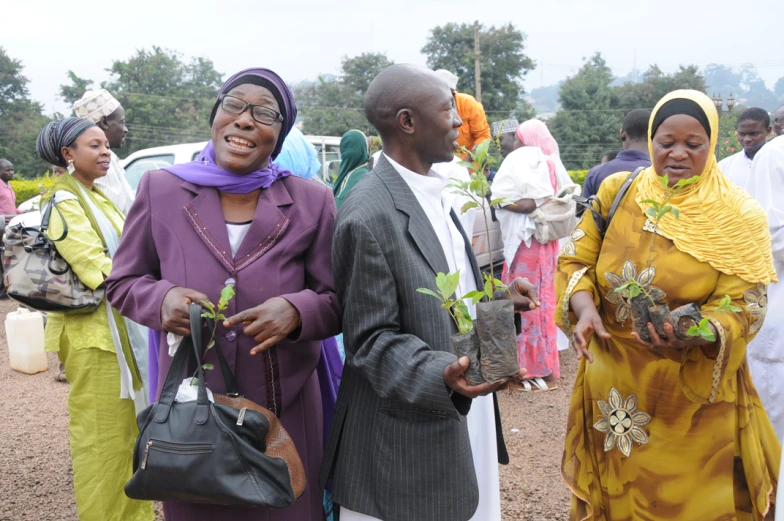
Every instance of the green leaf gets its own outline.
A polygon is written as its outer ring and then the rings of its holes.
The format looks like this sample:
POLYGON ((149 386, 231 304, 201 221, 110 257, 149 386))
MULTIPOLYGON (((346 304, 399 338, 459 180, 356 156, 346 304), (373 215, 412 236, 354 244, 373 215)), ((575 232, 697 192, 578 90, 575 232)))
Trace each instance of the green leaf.
POLYGON ((701 177, 699 176, 693 176, 693 177, 686 179, 681 179, 675 186, 676 190, 677 189, 683 188, 695 183, 701 179, 701 177))
POLYGON ((209 364, 203 364, 202 366, 203 370, 213 370, 214 368, 213 364, 209 364))
POLYGON ((193 377, 192 379, 191 377, 190 385, 193 386, 197 386, 199 382, 199 381, 197 378, 193 377))
POLYGON ((508 202, 507 199, 503 198, 498 198, 491 200, 489 204, 491 207, 495 207, 508 202))
POLYGON ((676 219, 678 219, 680 218, 680 214, 678 209, 673 207, 671 210, 672 213, 676 219))
POLYGON ((657 219, 658 213, 656 209, 652 208, 648 208, 645 212, 649 217, 653 219, 657 219))
POLYGON ((199 303, 204 307, 206 308, 212 313, 211 318, 215 313, 215 309, 214 305, 210 302, 206 300, 199 301, 201 302, 199 303))
POLYGON ((645 199, 639 202, 652 205, 654 208, 658 208, 659 207, 659 203, 657 201, 650 199, 645 199))
POLYGON ((220 301, 219 299, 218 308, 220 310, 224 310, 228 308, 228 304, 235 295, 234 285, 230 284, 225 286, 221 292, 220 301))
POLYGON ((201 314, 202 319, 203 318, 214 318, 214 314, 208 311, 206 311, 201 314))
POLYGON ((639 286, 639 285, 634 284, 636 285, 631 285, 629 288, 629 298, 631 299, 636 297, 642 294, 642 290, 639 286))
POLYGON ((220 313, 219 312, 215 318, 217 320, 226 320, 226 316, 224 314, 220 313))
POLYGON ((465 303, 461 300, 455 303, 455 315, 457 319, 458 323, 458 327, 461 334, 465 334, 469 332, 473 327, 473 323, 468 309, 465 303))
POLYGON ((689 329, 688 328, 687 335, 691 337, 695 337, 700 335, 700 329, 697 325, 693 325, 689 329))
POLYGON ((473 201, 469 201, 464 204, 461 208, 461 213, 466 213, 469 209, 480 207, 477 203, 473 201))
POLYGON ((666 175, 661 176, 657 176, 660 183, 664 188, 668 188, 669 184, 669 180, 668 175, 664 174, 666 175))
POLYGON ((492 300, 493 298, 493 287, 491 278, 487 277, 486 278, 486 283, 485 281, 484 291, 488 298, 492 300))
POLYGON ((432 296, 438 299, 438 300, 442 300, 441 296, 429 289, 425 288, 418 288, 416 291, 420 293, 432 296))
POLYGON ((215 340, 212 340, 207 347, 207 350, 212 349, 215 345, 215 340))
POLYGON ((459 285, 460 277, 460 271, 448 274, 446 278, 447 279, 443 290, 445 297, 452 297, 455 293, 459 285))
POLYGON ((447 278, 446 274, 439 272, 437 275, 436 279, 436 283, 437 287, 444 297, 448 297, 448 296, 444 290, 446 285, 447 279, 447 278))
POLYGON ((475 304, 487 295, 483 292, 474 290, 468 293, 461 298, 466 299, 471 299, 473 304, 475 304))
POLYGON ((716 338, 713 332, 709 330, 705 331, 701 329, 699 335, 704 339, 710 342, 715 342, 716 338))
POLYGON ((473 162, 465 161, 461 161, 457 163, 458 165, 466 168, 471 169, 475 168, 475 166, 473 162))

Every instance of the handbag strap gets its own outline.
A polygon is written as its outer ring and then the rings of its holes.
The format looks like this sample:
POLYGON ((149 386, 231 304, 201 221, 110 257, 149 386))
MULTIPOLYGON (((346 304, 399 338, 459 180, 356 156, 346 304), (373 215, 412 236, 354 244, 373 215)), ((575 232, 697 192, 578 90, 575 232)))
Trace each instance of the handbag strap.
POLYGON ((601 212, 601 203, 597 196, 583 197, 575 198, 578 204, 591 211, 594 218, 594 222, 602 237, 606 235, 613 217, 633 182, 645 167, 639 167, 629 174, 617 193, 610 208, 607 218, 604 218, 601 212))
POLYGON ((45 234, 49 226, 52 210, 54 208, 56 209, 63 225, 63 232, 58 239, 50 239, 54 242, 59 242, 65 239, 68 234, 68 226, 60 210, 57 206, 55 199, 57 194, 53 194, 49 204, 44 211, 39 229, 42 234, 45 234))
POLYGON ((175 400, 182 376, 189 356, 195 356, 197 365, 196 369, 198 380, 197 409, 193 421, 198 424, 204 424, 208 418, 210 403, 208 397, 204 380, 204 373, 201 361, 200 348, 202 341, 202 307, 196 303, 189 306, 191 336, 183 338, 167 374, 157 406, 154 421, 164 423, 167 419, 171 408, 175 400))
MULTIPOLYGON (((239 391, 235 376, 230 368, 222 348, 219 342, 215 341, 214 349, 216 350, 219 365, 223 378, 226 389, 226 395, 233 397, 238 397, 243 396, 239 391)), ((188 362, 188 374, 193 374, 196 370, 197 360, 191 352, 188 362)), ((201 316, 204 310, 199 304, 190 304, 193 306, 198 306, 200 310, 200 319, 210 328, 214 328, 214 323, 212 319, 202 319, 201 316)), ((195 343, 200 352, 203 348, 203 344, 201 340, 195 343)), ((201 328, 200 326, 198 336, 201 337, 201 328)))

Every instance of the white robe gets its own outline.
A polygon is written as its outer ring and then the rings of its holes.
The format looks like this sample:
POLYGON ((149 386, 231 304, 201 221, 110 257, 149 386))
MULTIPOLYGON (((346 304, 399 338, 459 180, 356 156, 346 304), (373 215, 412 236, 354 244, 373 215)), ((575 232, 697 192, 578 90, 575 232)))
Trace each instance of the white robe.
MULTIPOLYGON (((779 283, 769 285, 766 317, 763 325, 756 337, 747 347, 748 359, 753 381, 778 437, 784 437, 784 287, 779 283)), ((784 135, 768 143, 756 154, 748 181, 744 187, 761 204, 767 215, 772 241, 774 263, 779 280, 784 276, 784 182, 784 135)))
POLYGON ((743 150, 726 158, 719 162, 719 169, 732 181, 739 186, 743 187, 747 184, 751 170, 752 164, 752 160, 748 158, 744 150, 743 150))

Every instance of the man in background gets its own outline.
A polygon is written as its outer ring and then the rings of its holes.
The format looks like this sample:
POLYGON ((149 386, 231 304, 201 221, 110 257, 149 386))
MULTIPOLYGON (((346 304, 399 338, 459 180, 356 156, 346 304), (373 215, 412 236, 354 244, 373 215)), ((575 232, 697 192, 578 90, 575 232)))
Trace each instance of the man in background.
MULTIPOLYGON (((118 149, 122 147, 128 130, 126 126, 124 108, 105 88, 97 91, 86 91, 82 98, 74 103, 73 108, 76 117, 85 118, 94 123, 104 131, 112 149, 118 149)), ((135 193, 127 181, 124 170, 120 163, 117 155, 112 150, 110 168, 105 176, 96 180, 95 184, 115 205, 126 216, 135 198, 135 193)))
MULTIPOLYGON (((453 95, 457 112, 463 123, 458 129, 459 135, 457 142, 458 145, 472 151, 481 143, 491 138, 490 129, 488 124, 483 106, 472 96, 456 91, 459 78, 455 75, 447 70, 442 69, 435 72, 446 81, 453 95)), ((466 157, 465 153, 462 157, 466 157)))
POLYGON ((515 136, 519 123, 515 118, 508 119, 493 123, 493 135, 497 141, 502 157, 506 158, 508 154, 515 150, 515 136))
POLYGON ((773 129, 777 137, 784 135, 784 104, 777 108, 774 112, 773 129))
POLYGON ((10 181, 14 179, 15 170, 13 165, 8 159, 0 159, 0 184, 0 216, 12 215, 16 215, 22 212, 17 209, 16 202, 16 197, 15 193, 10 185, 10 181))
POLYGON ((623 150, 619 152, 616 158, 592 168, 587 175, 583 186, 582 195, 586 198, 597 194, 602 181, 614 173, 626 171, 632 172, 639 167, 650 167, 651 163, 648 150, 648 125, 652 110, 646 109, 635 109, 626 114, 620 134, 620 138, 623 143, 623 150))
POLYGON ((784 192, 784 134, 772 140, 757 153, 753 161, 747 181, 742 187, 757 200, 766 212, 772 243, 773 259, 779 282, 770 284, 766 289, 766 302, 759 301, 765 319, 757 335, 747 348, 747 358, 753 381, 773 427, 779 438, 784 438, 784 367, 784 352, 781 348, 781 339, 784 334, 784 285, 781 281, 784 276, 784 207, 781 203, 784 192))
POLYGON ((737 121, 736 126, 736 132, 739 144, 742 146, 742 150, 722 160, 718 165, 721 171, 731 180, 741 187, 745 186, 751 170, 753 160, 755 156, 765 144, 767 137, 771 131, 769 114, 765 110, 757 107, 752 107, 743 111, 737 121))

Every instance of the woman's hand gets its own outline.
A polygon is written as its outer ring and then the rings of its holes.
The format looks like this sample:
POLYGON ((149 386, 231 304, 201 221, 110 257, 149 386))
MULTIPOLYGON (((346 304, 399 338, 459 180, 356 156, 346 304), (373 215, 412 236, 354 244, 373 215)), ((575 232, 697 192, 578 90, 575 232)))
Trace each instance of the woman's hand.
POLYGON ((588 346, 593 335, 595 333, 601 338, 610 340, 611 336, 607 331, 597 310, 591 304, 591 307, 583 310, 575 327, 571 344, 575 351, 579 360, 585 357, 592 364, 594 360, 592 354, 588 351, 588 346))
POLYGON ((228 318, 223 323, 224 327, 232 327, 240 323, 244 325, 243 331, 246 336, 252 337, 257 344, 251 351, 250 355, 255 355, 266 350, 285 339, 301 325, 301 317, 298 310, 286 299, 279 297, 274 297, 260 305, 228 318))
POLYGON ((162 303, 161 310, 162 329, 167 332, 175 333, 181 336, 189 336, 191 331, 190 328, 190 322, 189 305, 192 303, 199 303, 203 301, 209 301, 208 296, 198 291, 192 289, 180 287, 174 287, 167 292, 162 303))
MULTIPOLYGON (((694 337, 686 340, 682 340, 676 335, 673 327, 669 324, 665 323, 664 328, 667 338, 666 340, 661 338, 656 331, 652 323, 649 322, 647 325, 651 340, 650 342, 644 341, 636 331, 631 333, 637 342, 649 348, 662 349, 668 349, 681 350, 690 346, 699 346, 708 345, 711 343, 699 337, 694 337)), ((718 335, 713 324, 708 325, 716 338, 718 338, 718 335)))

